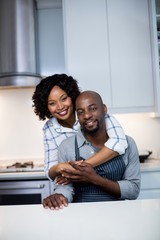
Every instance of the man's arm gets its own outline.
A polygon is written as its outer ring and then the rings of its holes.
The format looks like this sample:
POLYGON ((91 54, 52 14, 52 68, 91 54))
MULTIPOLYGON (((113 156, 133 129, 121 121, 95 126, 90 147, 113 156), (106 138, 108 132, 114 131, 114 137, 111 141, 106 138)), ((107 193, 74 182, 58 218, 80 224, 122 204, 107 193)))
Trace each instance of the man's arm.
POLYGON ((128 147, 126 150, 126 152, 123 157, 126 167, 122 180, 118 181, 119 186, 121 190, 121 198, 124 199, 136 199, 138 196, 140 191, 141 175, 140 166, 139 155, 137 147, 135 142, 132 138, 127 136, 128 143, 128 147))
POLYGON ((73 190, 72 184, 63 185, 55 184, 54 191, 53 189, 53 194, 49 195, 47 198, 43 199, 43 207, 46 208, 50 208, 52 210, 58 210, 63 208, 64 207, 68 206, 68 203, 72 202, 73 198, 74 191, 73 190))

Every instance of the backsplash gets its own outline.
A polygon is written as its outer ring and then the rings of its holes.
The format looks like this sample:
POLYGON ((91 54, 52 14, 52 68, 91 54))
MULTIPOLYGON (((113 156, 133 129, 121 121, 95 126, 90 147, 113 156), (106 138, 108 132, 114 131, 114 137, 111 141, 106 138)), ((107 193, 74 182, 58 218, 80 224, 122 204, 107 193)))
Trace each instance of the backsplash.
POLYGON ((147 150, 152 151, 152 155, 150 157, 156 158, 160 158, 160 118, 155 118, 151 116, 154 114, 148 113, 141 113, 137 114, 121 114, 114 115, 121 124, 122 125, 125 132, 127 134, 133 137, 137 144, 137 146, 140 151, 147 150))
MULTIPOLYGON (((0 131, 1 135, 0 142, 0 160, 18 160, 22 160, 39 159, 43 161, 44 154, 43 145, 43 137, 42 128, 45 122, 39 121, 38 117, 34 114, 32 106, 32 95, 35 88, 29 88, 27 89, 12 89, 0 90, 0 131)), ((160 158, 160 118, 152 118, 149 113, 141 114, 120 114, 114 115, 124 128, 125 133, 133 137, 137 144, 139 150, 150 150, 154 153, 150 157, 160 158)))
POLYGON ((43 158, 44 153, 43 148, 43 136, 42 129, 44 122, 40 121, 33 111, 32 104, 32 95, 34 91, 34 88, 29 88, 25 89, 16 89, 0 90, 0 131, 1 135, 0 142, 0 159, 34 159, 43 158))

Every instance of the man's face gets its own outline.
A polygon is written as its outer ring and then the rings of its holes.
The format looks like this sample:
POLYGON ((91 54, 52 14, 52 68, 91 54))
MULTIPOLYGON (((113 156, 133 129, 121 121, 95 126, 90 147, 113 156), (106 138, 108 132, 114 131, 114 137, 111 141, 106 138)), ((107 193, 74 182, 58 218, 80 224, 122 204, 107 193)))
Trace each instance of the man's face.
POLYGON ((96 132, 103 127, 105 123, 104 116, 107 110, 106 111, 106 106, 99 101, 100 100, 95 97, 96 96, 89 95, 79 96, 76 102, 76 109, 79 122, 81 126, 85 132, 94 133, 96 132))

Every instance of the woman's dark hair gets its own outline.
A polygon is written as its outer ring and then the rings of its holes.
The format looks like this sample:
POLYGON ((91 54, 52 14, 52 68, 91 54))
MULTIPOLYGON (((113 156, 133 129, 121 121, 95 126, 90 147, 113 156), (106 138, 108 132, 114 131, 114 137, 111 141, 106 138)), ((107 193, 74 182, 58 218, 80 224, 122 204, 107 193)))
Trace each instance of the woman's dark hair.
POLYGON ((33 106, 35 114, 38 115, 40 120, 44 120, 47 118, 51 118, 52 116, 48 109, 48 97, 50 93, 50 92, 54 86, 58 86, 67 93, 67 94, 72 100, 73 105, 75 111, 75 101, 78 96, 79 96, 80 92, 77 82, 72 76, 68 76, 65 74, 57 74, 50 76, 43 79, 40 82, 36 87, 35 91, 32 97, 33 103, 32 107, 33 106))

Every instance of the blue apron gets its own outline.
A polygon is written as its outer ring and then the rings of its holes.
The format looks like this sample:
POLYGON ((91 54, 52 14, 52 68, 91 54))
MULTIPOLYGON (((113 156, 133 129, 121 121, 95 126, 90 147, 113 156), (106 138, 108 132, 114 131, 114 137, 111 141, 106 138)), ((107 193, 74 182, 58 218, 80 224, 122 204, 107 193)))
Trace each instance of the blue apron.
MULTIPOLYGON (((89 183, 74 183, 75 194, 74 197, 73 202, 92 202, 107 201, 111 201, 120 200, 118 199, 102 189, 101 188, 89 183)), ((121 180, 123 176, 125 169, 125 164, 123 160, 122 156, 117 156, 111 160, 98 166, 94 168, 96 172, 96 173, 105 178, 115 181, 121 180)), ((77 142, 77 138, 75 135, 75 145, 76 161, 79 160, 85 160, 80 155, 78 146, 77 142)))

